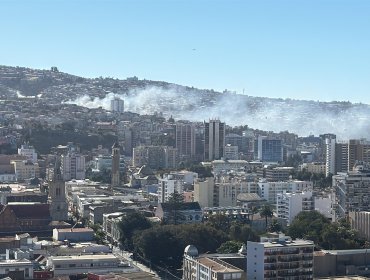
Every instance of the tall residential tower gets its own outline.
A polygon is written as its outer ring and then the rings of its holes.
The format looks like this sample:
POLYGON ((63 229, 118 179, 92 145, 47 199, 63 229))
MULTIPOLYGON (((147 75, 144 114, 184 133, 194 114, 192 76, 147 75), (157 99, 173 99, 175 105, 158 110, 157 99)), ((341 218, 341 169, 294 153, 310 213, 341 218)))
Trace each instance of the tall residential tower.
POLYGON ((225 136, 225 123, 220 122, 220 120, 210 120, 207 124, 205 121, 205 135, 204 152, 205 156, 204 160, 209 161, 220 159, 224 156, 225 136))

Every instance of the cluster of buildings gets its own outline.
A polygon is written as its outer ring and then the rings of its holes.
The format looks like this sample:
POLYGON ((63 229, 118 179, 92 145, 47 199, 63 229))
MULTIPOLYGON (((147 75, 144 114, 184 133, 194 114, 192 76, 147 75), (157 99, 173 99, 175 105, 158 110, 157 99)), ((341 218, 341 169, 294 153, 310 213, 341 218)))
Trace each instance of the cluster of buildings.
MULTIPOLYGON (((66 103, 61 104, 54 90, 46 89, 42 91, 43 98, 18 96, 0 101, 0 249, 0 275, 25 279, 47 279, 68 274, 92 273, 91 280, 103 279, 108 272, 125 273, 138 273, 137 269, 112 252, 111 248, 94 244, 94 233, 91 228, 82 227, 81 223, 100 224, 108 243, 119 246, 121 235, 118 222, 129 212, 140 211, 153 222, 171 222, 171 208, 168 203, 175 192, 183 195, 184 203, 179 211, 180 223, 202 223, 218 212, 232 219, 250 223, 257 229, 265 229, 264 219, 253 210, 267 204, 272 206, 274 217, 282 226, 289 225, 300 212, 316 210, 335 222, 345 217, 364 238, 370 241, 370 165, 370 144, 364 139, 353 139, 340 143, 333 134, 303 137, 287 132, 276 133, 251 129, 247 127, 232 128, 217 118, 202 122, 167 119, 160 113, 152 115, 140 115, 125 111, 124 100, 116 97, 110 101, 110 111, 102 108, 90 109, 66 103), (67 131, 72 135, 85 134, 115 141, 88 148, 90 143, 62 142, 52 148, 43 143, 34 143, 23 140, 32 138, 33 131, 67 131), (303 180, 293 179, 298 172, 332 177, 332 188, 318 189, 310 177, 303 180), (201 170, 210 170, 207 175, 187 170, 192 165, 201 170), (86 178, 102 178, 96 182, 86 178), (54 240, 48 242, 43 237, 54 240)), ((349 274, 366 275, 368 270, 367 250, 313 252, 314 243, 303 240, 293 240, 285 236, 269 236, 258 242, 250 242, 237 254, 213 254, 199 255, 197 249, 190 245, 184 252, 183 279, 311 279, 315 276, 320 277, 349 274)), ((60 92, 85 91, 91 93, 92 98, 105 96, 99 85, 103 83, 113 91, 117 80, 89 80, 88 87, 77 84, 77 77, 66 75, 62 78, 72 83, 56 87, 60 92)), ((25 73, 26 69, 15 69, 1 78, 9 81, 21 74, 27 79, 42 79, 45 72, 25 73)), ((125 81, 121 88, 128 88, 139 81, 134 78, 125 81)), ((55 68, 51 75, 59 76, 55 68)))

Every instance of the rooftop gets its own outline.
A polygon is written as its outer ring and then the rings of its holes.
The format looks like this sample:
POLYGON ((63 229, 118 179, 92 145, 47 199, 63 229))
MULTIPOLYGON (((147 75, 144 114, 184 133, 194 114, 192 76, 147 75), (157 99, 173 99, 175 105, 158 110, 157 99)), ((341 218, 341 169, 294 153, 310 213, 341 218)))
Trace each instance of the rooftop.
POLYGON ((241 270, 225 262, 218 260, 214 260, 207 257, 201 257, 197 259, 199 263, 200 263, 205 266, 211 268, 213 271, 218 272, 240 272, 241 270))

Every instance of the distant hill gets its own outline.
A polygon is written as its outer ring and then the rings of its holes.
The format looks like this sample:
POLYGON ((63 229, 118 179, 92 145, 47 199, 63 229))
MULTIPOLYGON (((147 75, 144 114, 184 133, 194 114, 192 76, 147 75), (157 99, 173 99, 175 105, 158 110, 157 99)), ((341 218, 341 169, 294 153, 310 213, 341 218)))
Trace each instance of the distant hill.
POLYGON ((344 139, 366 137, 370 137, 370 106, 365 104, 353 104, 349 102, 323 102, 257 97, 236 94, 228 91, 220 92, 209 89, 199 89, 160 81, 140 80, 134 77, 123 80, 108 78, 101 78, 89 79, 64 73, 55 68, 51 70, 41 70, 19 67, 0 66, 0 98, 5 99, 29 96, 36 96, 42 99, 49 99, 53 102, 59 102, 72 103, 87 107, 101 107, 109 109, 110 100, 117 95, 125 100, 125 109, 134 112, 142 114, 152 114, 156 112, 162 112, 166 117, 173 116, 176 120, 183 119, 198 121, 208 120, 210 118, 218 118, 230 125, 242 125, 246 124, 254 128, 275 131, 283 131, 287 130, 302 135, 326 133, 334 133, 344 139))

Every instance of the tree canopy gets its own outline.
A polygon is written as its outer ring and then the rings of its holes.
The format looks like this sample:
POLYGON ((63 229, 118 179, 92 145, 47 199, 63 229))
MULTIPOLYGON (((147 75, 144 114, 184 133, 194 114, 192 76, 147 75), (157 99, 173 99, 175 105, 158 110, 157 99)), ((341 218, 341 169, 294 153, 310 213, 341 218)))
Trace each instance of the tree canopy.
POLYGON ((134 212, 128 214, 122 218, 121 222, 119 223, 119 227, 122 234, 121 239, 122 245, 125 247, 123 248, 132 249, 132 238, 134 234, 135 231, 140 230, 144 230, 149 228, 152 226, 148 219, 142 214, 138 212, 134 212))

